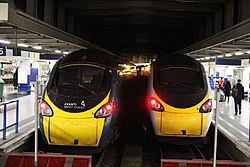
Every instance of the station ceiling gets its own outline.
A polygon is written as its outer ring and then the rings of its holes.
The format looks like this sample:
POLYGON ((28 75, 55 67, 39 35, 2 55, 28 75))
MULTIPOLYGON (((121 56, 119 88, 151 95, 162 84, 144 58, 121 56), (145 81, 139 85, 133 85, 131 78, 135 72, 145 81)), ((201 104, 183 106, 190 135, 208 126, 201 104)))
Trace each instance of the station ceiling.
MULTIPOLYGON (((18 42, 26 43, 31 46, 36 45, 44 46, 41 52, 51 53, 56 49, 70 52, 82 48, 102 48, 122 57, 142 56, 151 57, 155 55, 159 56, 174 52, 184 53, 196 58, 204 58, 210 56, 216 56, 239 51, 246 51, 250 49, 249 45, 250 39, 250 27, 249 20, 218 32, 214 28, 217 14, 225 12, 227 0, 157 0, 136 0, 121 1, 113 0, 104 1, 98 0, 55 0, 55 5, 54 9, 58 9, 63 6, 65 10, 66 24, 74 24, 74 31, 69 33, 67 29, 63 31, 57 28, 32 18, 25 13, 18 10, 10 12, 12 16, 8 22, 0 23, 0 38, 6 38, 12 41, 11 47, 15 47, 14 43, 17 37, 18 42)), ((244 53, 236 58, 249 58, 249 55, 244 53)), ((226 18, 222 14, 222 18, 218 20, 222 21, 226 18)), ((34 50, 30 46, 28 50, 34 50)))
POLYGON ((134 0, 123 1, 111 0, 107 1, 93 0, 95 1, 69 0, 58 0, 66 9, 67 13, 71 15, 77 23, 87 31, 87 33, 81 33, 82 37, 89 41, 120 55, 160 55, 173 52, 199 41, 207 36, 206 30, 209 25, 208 24, 213 22, 215 12, 223 10, 223 7, 226 0, 160 0, 156 1, 152 0, 142 0, 132 1, 134 0))

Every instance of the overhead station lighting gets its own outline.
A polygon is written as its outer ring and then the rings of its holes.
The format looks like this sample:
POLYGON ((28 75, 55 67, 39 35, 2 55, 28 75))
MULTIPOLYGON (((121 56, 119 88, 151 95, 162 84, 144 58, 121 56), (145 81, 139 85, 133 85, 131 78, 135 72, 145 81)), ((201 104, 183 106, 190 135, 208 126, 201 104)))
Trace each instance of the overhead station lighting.
POLYGON ((33 49, 41 50, 42 48, 42 46, 32 46, 33 49))
POLYGON ((11 41, 3 39, 0 39, 0 43, 5 44, 11 44, 11 41))
POLYGON ((231 53, 227 53, 226 52, 225 57, 231 57, 233 55, 231 53))
POLYGON ((64 54, 68 54, 70 53, 66 51, 64 52, 62 53, 64 54))
POLYGON ((211 59, 216 59, 216 56, 211 56, 211 59))
POLYGON ((16 44, 20 47, 28 47, 29 45, 22 43, 21 43, 16 44))
POLYGON ((61 53, 61 51, 59 50, 55 50, 56 53, 61 53))
POLYGON ((225 57, 223 55, 219 55, 216 57, 220 58, 225 57))
POLYGON ((48 48, 44 48, 44 50, 52 52, 53 50, 48 48))
POLYGON ((205 57, 206 60, 209 60, 211 58, 209 57, 205 57))
POLYGON ((241 51, 236 51, 238 52, 233 53, 238 56, 239 55, 243 55, 245 53, 241 51))
POLYGON ((244 53, 250 54, 250 50, 248 50, 244 53))

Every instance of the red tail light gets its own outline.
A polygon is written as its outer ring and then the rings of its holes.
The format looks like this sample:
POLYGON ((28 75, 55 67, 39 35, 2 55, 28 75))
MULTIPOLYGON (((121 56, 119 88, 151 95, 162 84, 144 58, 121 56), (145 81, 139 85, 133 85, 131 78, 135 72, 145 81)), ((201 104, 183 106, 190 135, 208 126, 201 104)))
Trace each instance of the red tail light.
POLYGON ((115 110, 115 106, 114 102, 110 101, 106 103, 95 112, 95 115, 94 113, 95 118, 102 118, 107 117, 115 110))
POLYGON ((213 111, 212 110, 212 101, 213 100, 209 99, 204 103, 203 104, 200 108, 199 112, 201 113, 205 113, 213 111))
POLYGON ((150 97, 149 100, 149 105, 152 110, 157 111, 164 111, 164 108, 162 104, 157 100, 153 97, 150 97))
POLYGON ((44 116, 52 116, 53 114, 53 112, 49 105, 44 101, 43 100, 40 104, 40 113, 44 116))

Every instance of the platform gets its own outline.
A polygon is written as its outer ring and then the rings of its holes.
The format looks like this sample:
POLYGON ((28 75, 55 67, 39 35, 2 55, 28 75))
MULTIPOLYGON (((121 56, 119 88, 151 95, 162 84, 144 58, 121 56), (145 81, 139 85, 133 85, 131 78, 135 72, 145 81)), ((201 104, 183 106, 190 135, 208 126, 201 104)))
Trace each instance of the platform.
MULTIPOLYGON (((220 102, 218 105, 218 109, 220 113, 218 129, 230 140, 234 143, 237 148, 248 157, 250 162, 250 153, 249 130, 249 120, 250 102, 246 100, 242 101, 242 115, 234 115, 234 102, 231 96, 229 102, 220 102)), ((30 135, 34 130, 34 92, 30 92, 32 94, 19 97, 11 96, 15 99, 19 99, 20 101, 19 116, 20 120, 19 134, 15 134, 14 132, 8 134, 7 140, 2 140, 0 131, 0 148, 3 152, 7 152, 12 149, 6 149, 2 147, 9 147, 7 143, 11 144, 11 145, 15 144, 11 142, 19 141, 19 144, 21 140, 19 138, 30 135)), ((11 97, 7 95, 9 94, 18 93, 12 86, 4 86, 4 101, 13 99, 5 99, 5 97, 11 97)), ((10 115, 9 117, 15 117, 10 115)), ((0 129, 1 127, 3 125, 0 125, 0 129)), ((0 116, 1 118, 1 113, 0 116)))
MULTIPOLYGON (((250 162, 250 156, 249 127, 249 122, 250 116, 249 117, 250 106, 250 102, 246 100, 242 100, 242 113, 237 115, 233 115, 235 114, 234 105, 234 101, 232 97, 231 96, 229 102, 219 102, 218 107, 218 111, 220 112, 219 119, 219 123, 218 128, 220 132, 233 142, 238 149, 248 157, 250 162)), ((213 124, 215 123, 213 119, 213 124)))
MULTIPOLYGON (((6 135, 6 140, 2 140, 3 134, 4 133, 0 132, 0 152, 10 152, 17 147, 21 145, 31 136, 34 131, 35 118, 34 105, 35 100, 34 97, 35 97, 33 92, 29 95, 19 95, 18 93, 11 84, 6 84, 5 86, 4 84, 3 97, 3 102, 6 102, 12 100, 19 100, 19 128, 18 126, 19 133, 15 133, 15 127, 9 128, 6 135)), ((7 116, 7 126, 15 121, 16 116, 15 115, 15 111, 13 110, 9 110, 7 116)), ((0 129, 4 128, 3 127, 3 115, 4 114, 0 113, 0 129)))

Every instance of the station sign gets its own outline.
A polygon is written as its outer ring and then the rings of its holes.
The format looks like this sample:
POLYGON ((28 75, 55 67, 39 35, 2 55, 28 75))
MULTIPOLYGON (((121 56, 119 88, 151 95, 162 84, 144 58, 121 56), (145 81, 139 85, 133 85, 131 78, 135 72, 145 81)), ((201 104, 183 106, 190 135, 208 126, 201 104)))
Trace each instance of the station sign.
POLYGON ((0 56, 6 56, 6 46, 0 46, 0 56))
POLYGON ((216 59, 215 64, 218 65, 235 65, 240 66, 241 64, 241 60, 229 59, 216 59))
POLYGON ((61 58, 61 57, 65 55, 63 54, 40 54, 40 59, 51 60, 57 60, 61 58))

